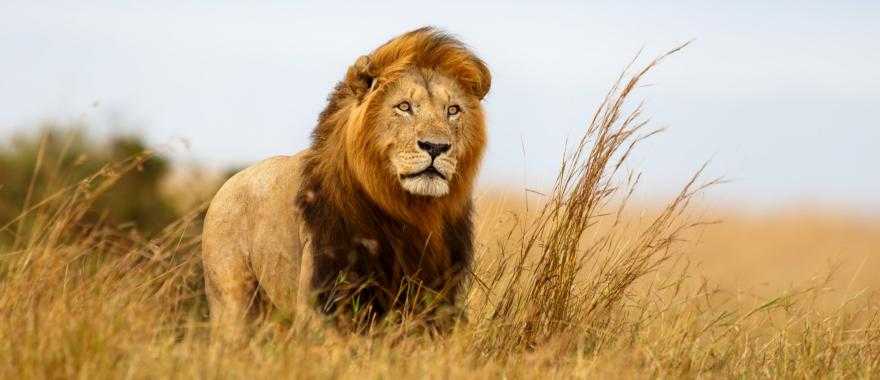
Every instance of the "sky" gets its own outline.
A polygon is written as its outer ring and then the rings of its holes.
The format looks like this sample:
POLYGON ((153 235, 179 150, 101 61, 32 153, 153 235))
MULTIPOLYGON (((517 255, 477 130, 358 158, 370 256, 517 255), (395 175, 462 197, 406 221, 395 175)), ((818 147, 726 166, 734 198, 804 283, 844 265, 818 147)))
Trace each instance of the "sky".
POLYGON ((645 100, 652 127, 668 129, 640 147, 629 168, 643 172, 642 191, 649 197, 670 196, 707 160, 709 177, 722 176, 731 181, 707 195, 718 202, 753 208, 808 202, 820 202, 880 213, 880 127, 877 115, 880 104, 880 1, 604 2, 416 2, 123 2, 54 2, 2 0, 0 12, 0 141, 48 120, 85 122, 96 134, 141 133, 177 161, 212 166, 245 165, 273 155, 293 153, 309 146, 309 135, 332 87, 356 58, 398 34, 425 25, 435 25, 459 37, 487 62, 493 74, 492 89, 485 100, 490 140, 479 182, 483 185, 548 189, 566 145, 578 138, 598 104, 626 64, 639 54, 641 64, 690 39, 693 43, 652 72, 633 100, 645 100))

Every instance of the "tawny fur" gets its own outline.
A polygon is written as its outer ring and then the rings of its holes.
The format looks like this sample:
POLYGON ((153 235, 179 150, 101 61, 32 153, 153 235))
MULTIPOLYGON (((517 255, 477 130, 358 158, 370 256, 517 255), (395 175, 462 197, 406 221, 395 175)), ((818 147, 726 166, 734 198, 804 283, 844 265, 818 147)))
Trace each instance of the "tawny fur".
POLYGON ((351 307, 355 302, 370 318, 380 317, 405 305, 428 308, 453 305, 472 260, 471 190, 487 137, 481 101, 490 88, 490 74, 484 63, 458 41, 432 28, 422 28, 395 38, 355 62, 332 93, 314 131, 310 148, 296 155, 268 159, 235 175, 220 189, 209 207, 204 226, 203 258, 212 322, 217 333, 234 339, 246 335, 246 325, 262 302, 291 314, 315 310, 351 318, 357 311, 351 307), (425 141, 448 143, 449 149, 434 157, 418 144, 425 141), (420 175, 427 166, 434 166, 438 175, 420 175), (412 289, 429 301, 411 299, 412 289))

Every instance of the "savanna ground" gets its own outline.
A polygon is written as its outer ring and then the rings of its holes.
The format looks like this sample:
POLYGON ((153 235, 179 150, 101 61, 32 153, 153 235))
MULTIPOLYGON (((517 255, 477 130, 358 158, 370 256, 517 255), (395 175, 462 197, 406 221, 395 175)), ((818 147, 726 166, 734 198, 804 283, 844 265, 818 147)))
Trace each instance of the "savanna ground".
POLYGON ((722 182, 702 175, 682 179, 682 194, 662 204, 638 204, 629 200, 639 178, 625 163, 631 149, 652 132, 642 119, 640 107, 626 102, 644 72, 638 71, 615 86, 587 126, 584 139, 568 149, 555 186, 544 193, 480 189, 476 195, 476 263, 464 302, 469 318, 446 336, 431 336, 416 328, 419 316, 403 315, 401 324, 379 325, 365 335, 340 335, 319 320, 270 315, 255 326, 251 342, 239 348, 210 341, 199 256, 200 217, 218 180, 190 175, 178 181, 167 181, 168 162, 144 149, 136 138, 119 138, 99 145, 74 128, 47 129, 41 135, 19 137, 0 153, 0 378, 385 378, 680 377, 880 377, 880 278, 880 220, 807 204, 750 215, 711 202, 711 188, 722 182))

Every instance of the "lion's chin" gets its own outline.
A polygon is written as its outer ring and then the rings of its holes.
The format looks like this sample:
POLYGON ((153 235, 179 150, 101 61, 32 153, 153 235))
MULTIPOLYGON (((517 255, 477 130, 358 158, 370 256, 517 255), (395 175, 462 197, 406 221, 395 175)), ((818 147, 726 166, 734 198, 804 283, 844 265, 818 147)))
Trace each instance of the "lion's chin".
POLYGON ((447 180, 435 175, 426 174, 413 177, 405 178, 401 178, 401 184, 405 190, 415 195, 418 195, 434 197, 440 197, 449 193, 449 186, 447 180))

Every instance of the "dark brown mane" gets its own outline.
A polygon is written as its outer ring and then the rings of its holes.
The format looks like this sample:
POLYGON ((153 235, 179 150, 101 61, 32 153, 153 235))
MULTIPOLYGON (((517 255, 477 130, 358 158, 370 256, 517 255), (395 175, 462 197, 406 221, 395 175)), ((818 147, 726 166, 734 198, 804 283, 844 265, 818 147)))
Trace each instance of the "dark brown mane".
MULTIPOLYGON (((353 173, 354 169, 344 153, 346 128, 356 128, 349 121, 366 96, 380 96, 382 86, 393 81, 402 70, 411 67, 424 67, 439 71, 457 80, 476 98, 481 99, 488 91, 490 79, 487 67, 457 40, 431 28, 422 28, 393 39, 353 65, 342 82, 335 87, 312 135, 312 144, 304 160, 303 182, 296 200, 310 234, 314 261, 313 286, 317 291, 319 305, 327 312, 353 312, 353 304, 362 305, 374 315, 381 315, 404 304, 412 305, 423 301, 411 299, 407 284, 417 286, 437 306, 452 305, 464 274, 469 268, 472 258, 471 186, 480 152, 466 160, 459 183, 442 199, 416 196, 391 188, 381 193, 369 193, 353 173)), ((377 173, 375 181, 390 181, 377 173)))
POLYGON ((311 179, 306 182, 313 193, 301 193, 298 200, 311 235, 314 258, 313 287, 318 290, 318 304, 326 312, 348 311, 351 301, 359 297, 358 303, 369 305, 372 312, 381 315, 408 302, 405 286, 423 287, 422 292, 431 292, 435 301, 441 301, 435 306, 452 305, 461 281, 472 260, 472 225, 469 205, 468 212, 453 220, 445 221, 444 236, 429 236, 418 227, 389 216, 361 194, 352 195, 349 207, 340 209, 322 195, 324 191, 319 180, 311 179))

